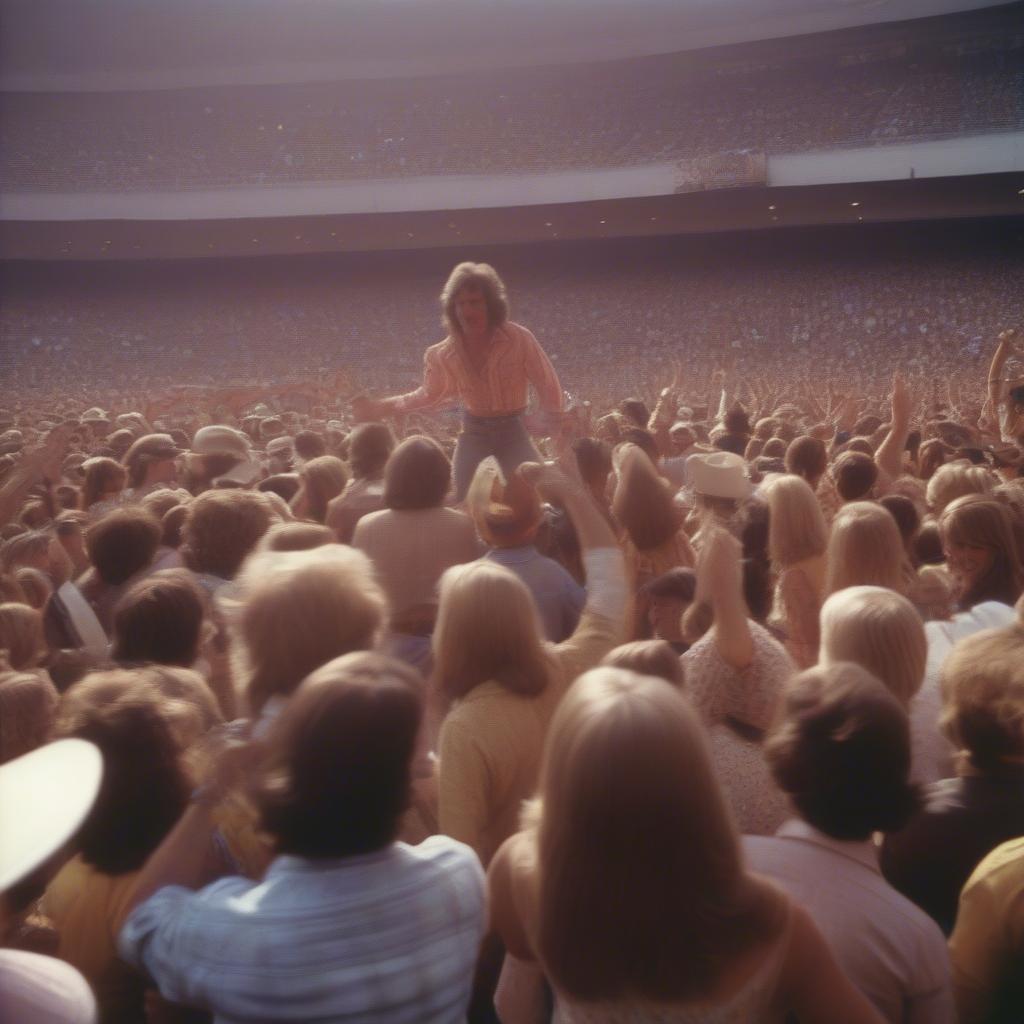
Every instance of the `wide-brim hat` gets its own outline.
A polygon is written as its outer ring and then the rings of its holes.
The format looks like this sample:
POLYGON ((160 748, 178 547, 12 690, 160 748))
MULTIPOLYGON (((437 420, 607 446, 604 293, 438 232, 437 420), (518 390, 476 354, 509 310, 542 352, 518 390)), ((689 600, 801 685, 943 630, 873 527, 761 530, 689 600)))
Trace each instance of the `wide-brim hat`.
POLYGON ((735 500, 741 500, 752 494, 753 486, 747 475, 746 461, 740 456, 726 451, 717 451, 710 454, 696 454, 689 457, 686 464, 687 485, 697 494, 704 496, 735 500))
POLYGON ((536 489, 515 472, 506 481, 494 456, 488 456, 479 464, 467 494, 467 507, 484 541, 496 547, 514 547, 529 543, 536 534, 543 519, 542 503, 536 489))
POLYGON ((0 892, 5 891, 40 867, 73 836, 87 816, 99 792, 103 769, 102 758, 97 746, 80 739, 62 739, 39 748, 0 766, 0 817, 6 823, 3 840, 0 844, 0 892))

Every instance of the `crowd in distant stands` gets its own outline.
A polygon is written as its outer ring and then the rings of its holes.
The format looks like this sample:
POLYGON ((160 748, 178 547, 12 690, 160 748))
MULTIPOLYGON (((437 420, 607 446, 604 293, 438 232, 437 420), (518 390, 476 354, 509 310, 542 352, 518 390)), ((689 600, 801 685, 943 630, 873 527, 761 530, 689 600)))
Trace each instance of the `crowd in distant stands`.
POLYGON ((1024 52, 1011 34, 974 52, 882 55, 866 62, 838 58, 756 62, 737 68, 690 67, 684 58, 660 57, 598 65, 495 72, 476 76, 104 93, 0 93, 0 173, 6 190, 107 191, 174 189, 434 175, 531 172, 623 166, 736 152, 781 153, 1018 130, 1024 125, 1024 52))
MULTIPOLYGON (((268 381, 275 365, 254 352, 260 381, 213 380, 231 362, 177 297, 187 331, 144 367, 147 336, 106 358, 98 334, 68 367, 49 332, 0 413, 0 792, 31 826, 4 835, 0 1007, 21 1020, 91 1021, 94 1003, 103 1024, 269 1020, 508 1021, 782 1020, 948 1024, 1019 1019, 1024 889, 1024 334, 995 328, 1019 299, 1012 266, 871 268, 831 293, 813 273, 765 270, 740 292, 705 278, 670 289, 652 274, 596 281, 585 299, 556 276, 514 294, 579 399, 543 421, 542 459, 504 476, 485 459, 461 502, 452 497, 452 422, 356 394, 381 394, 387 375, 359 381, 362 364, 268 381), (641 332, 634 349, 601 363, 603 314, 618 297, 641 332), (646 359, 649 377, 624 374, 589 391, 573 375, 646 359), (718 310, 720 338, 688 349, 684 335, 718 310), (555 339, 572 331, 577 361, 555 339)), ((394 350, 422 351, 402 334, 393 281, 381 292, 354 287, 342 299, 395 324, 394 350)), ((56 332, 99 331, 106 294, 91 305, 52 306, 56 332)), ((271 294, 235 324, 198 291, 203 316, 244 336, 283 299, 271 294)), ((154 321, 173 323, 174 295, 151 295, 154 321)), ((291 360, 306 335, 297 316, 291 360)))
MULTIPOLYGON (((891 260, 860 260, 837 251, 761 261, 744 259, 737 248, 701 263, 697 257, 612 258, 590 267, 540 251, 531 263, 509 272, 516 316, 530 325, 546 347, 574 401, 610 406, 626 391, 652 395, 671 360, 680 359, 694 380, 707 380, 724 347, 747 379, 778 383, 813 375, 824 365, 830 378, 855 381, 865 394, 882 395, 894 369, 903 367, 917 386, 970 373, 978 381, 987 337, 1015 315, 1024 285, 1024 266, 1009 253, 953 243, 936 254, 925 244, 891 260)), ((436 280, 412 270, 385 275, 357 274, 307 262, 300 271, 249 270, 227 282, 201 273, 166 280, 161 271, 124 281, 117 272, 91 284, 7 289, 0 312, 5 372, 18 381, 24 399, 59 400, 77 391, 94 402, 128 394, 140 405, 151 387, 180 384, 280 382, 314 378, 322 368, 347 371, 351 387, 332 398, 342 401, 351 390, 401 391, 419 377, 423 349, 441 336, 435 312, 436 280)))

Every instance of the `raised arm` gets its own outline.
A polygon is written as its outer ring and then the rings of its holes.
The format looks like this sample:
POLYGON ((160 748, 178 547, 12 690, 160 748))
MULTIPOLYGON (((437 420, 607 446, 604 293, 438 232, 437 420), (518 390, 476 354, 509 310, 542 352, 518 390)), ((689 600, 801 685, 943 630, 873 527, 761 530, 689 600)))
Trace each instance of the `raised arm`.
POLYGON ((697 565, 697 599, 710 601, 714 612, 714 636, 716 648, 724 661, 737 671, 742 671, 752 664, 754 655, 753 640, 749 626, 748 611, 742 592, 742 571, 739 542, 720 526, 712 526, 705 530, 697 565))
POLYGON ((998 416, 998 408, 1002 401, 1002 374, 1006 361, 1014 351, 1014 343, 1018 333, 1015 329, 1011 328, 1001 332, 998 336, 998 344, 989 368, 988 379, 988 395, 991 408, 994 414, 998 416))
POLYGON ((893 381, 890 429, 875 454, 875 461, 880 471, 891 481, 900 476, 902 472, 902 455, 909 437, 913 404, 908 387, 901 374, 897 372, 894 376, 893 381))

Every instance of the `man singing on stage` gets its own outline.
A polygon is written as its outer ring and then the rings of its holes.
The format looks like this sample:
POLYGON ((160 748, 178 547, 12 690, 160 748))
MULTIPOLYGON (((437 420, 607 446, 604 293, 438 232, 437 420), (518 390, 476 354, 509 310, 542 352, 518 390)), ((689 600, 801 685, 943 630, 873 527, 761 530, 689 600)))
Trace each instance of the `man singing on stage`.
POLYGON ((443 321, 449 332, 447 339, 426 349, 422 386, 409 394, 364 403, 365 413, 374 418, 442 406, 460 399, 464 406, 462 429, 455 448, 453 472, 456 500, 463 500, 479 462, 488 455, 495 455, 505 475, 511 474, 522 462, 541 460, 523 424, 529 384, 535 388, 542 412, 555 421, 562 409, 562 392, 555 369, 531 331, 509 320, 505 286, 491 265, 466 262, 455 266, 441 294, 443 321))

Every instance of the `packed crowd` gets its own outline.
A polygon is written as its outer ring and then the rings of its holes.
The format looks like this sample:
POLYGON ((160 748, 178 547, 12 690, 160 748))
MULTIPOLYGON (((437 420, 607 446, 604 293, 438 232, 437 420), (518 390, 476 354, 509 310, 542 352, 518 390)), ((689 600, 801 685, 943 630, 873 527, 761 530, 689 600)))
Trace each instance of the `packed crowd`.
MULTIPOLYGON (((0 417, 0 798, 20 816, 0 851, 0 1010, 14 1020, 139 1021, 439 1021, 576 1022, 771 1020, 932 1023, 1019 1020, 1024 976, 1024 333, 991 328, 1009 296, 960 284, 977 318, 942 303, 902 315, 925 345, 938 315, 982 336, 974 360, 904 344, 886 297, 841 313, 807 295, 809 315, 874 316, 891 363, 919 359, 888 381, 793 374, 810 356, 764 331, 779 373, 749 377, 745 344, 707 344, 706 362, 665 336, 650 398, 621 386, 613 402, 571 403, 539 443, 543 459, 506 474, 485 458, 461 502, 452 496, 451 424, 383 401, 336 401, 355 381, 327 376, 293 390, 227 382, 109 390, 100 406, 86 384, 13 397, 0 417), (974 375, 915 390, 909 380, 937 381, 950 358, 974 375), (385 422, 359 409, 391 409, 385 422)), ((571 319, 576 311, 557 280, 521 302, 571 319)), ((881 347, 849 357, 862 367, 881 347)))
POLYGON ((110 93, 0 93, 0 170, 6 191, 108 191, 173 189, 436 175, 532 172, 610 167, 736 152, 775 153, 1020 130, 1024 122, 1024 73, 1019 26, 979 49, 969 46, 920 55, 911 48, 864 62, 840 56, 747 62, 747 66, 692 66, 678 55, 595 65, 494 72, 483 75, 390 81, 355 81, 110 93))
MULTIPOLYGON (((827 376, 880 400, 895 369, 902 368, 922 398, 950 377, 979 388, 988 338, 1016 316, 1024 286, 1024 264, 1008 238, 974 237, 960 231, 935 237, 904 232, 879 240, 862 256, 849 238, 781 239, 764 251, 742 244, 683 243, 669 252, 652 246, 565 253, 537 247, 504 256, 515 318, 529 324, 550 354, 574 401, 608 407, 629 391, 652 401, 672 360, 679 359, 696 387, 684 397, 696 401, 725 347, 743 379, 780 386, 812 375, 821 387, 827 376)), ((18 386, 13 400, 45 410, 60 409, 68 400, 142 410, 153 390, 179 384, 262 383, 271 391, 285 384, 309 389, 326 370, 347 372, 348 387, 321 389, 320 400, 338 417, 353 390, 390 391, 406 388, 419 374, 423 349, 440 335, 436 312, 436 260, 411 265, 396 257, 385 270, 325 259, 293 265, 240 263, 234 268, 101 267, 88 276, 59 266, 29 277, 12 267, 0 300, 0 372, 18 386)))

